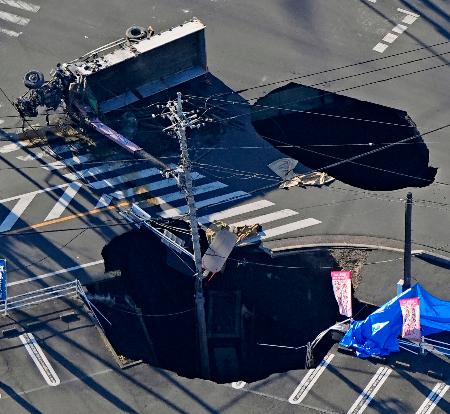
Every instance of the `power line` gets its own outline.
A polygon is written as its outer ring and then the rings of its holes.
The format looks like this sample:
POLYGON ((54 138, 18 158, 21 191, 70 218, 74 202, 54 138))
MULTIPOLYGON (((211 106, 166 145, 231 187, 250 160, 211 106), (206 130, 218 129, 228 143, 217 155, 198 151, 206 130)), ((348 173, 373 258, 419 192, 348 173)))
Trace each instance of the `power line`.
POLYGON ((288 78, 281 80, 258 85, 246 88, 236 91, 230 92, 223 94, 215 94, 218 95, 225 95, 234 93, 238 93, 237 94, 264 87, 276 85, 304 78, 323 74, 339 70, 346 69, 356 66, 388 59, 402 55, 407 54, 421 50, 424 50, 450 43, 450 41, 445 41, 437 43, 431 45, 427 45, 417 48, 393 54, 383 56, 367 60, 332 68, 294 77, 288 78))
MULTIPOLYGON (((366 119, 329 114, 303 110, 299 110, 290 108, 256 104, 251 104, 248 100, 240 101, 232 101, 223 99, 215 98, 211 96, 207 97, 188 95, 187 96, 194 99, 207 100, 211 99, 217 101, 231 104, 248 105, 254 107, 261 107, 260 111, 254 111, 253 113, 264 111, 268 109, 272 109, 296 113, 305 113, 311 115, 323 116, 335 118, 340 118, 357 121, 373 123, 386 124, 393 126, 406 127, 415 127, 410 125, 406 125, 366 119)), ((393 76, 379 80, 369 82, 335 91, 325 92, 317 96, 290 102, 288 103, 296 103, 319 98, 328 95, 333 95, 340 92, 343 92, 369 85, 380 83, 407 76, 443 67, 450 65, 450 63, 446 63, 428 68, 393 76)), ((217 120, 216 122, 221 123, 241 117, 251 115, 248 113, 244 113, 217 120)))

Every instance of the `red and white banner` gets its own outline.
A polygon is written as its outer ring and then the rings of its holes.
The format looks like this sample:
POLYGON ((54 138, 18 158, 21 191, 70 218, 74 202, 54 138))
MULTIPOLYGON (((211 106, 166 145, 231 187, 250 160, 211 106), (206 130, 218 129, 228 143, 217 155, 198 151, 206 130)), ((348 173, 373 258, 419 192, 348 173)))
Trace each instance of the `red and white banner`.
POLYGON ((331 274, 332 280, 332 284, 335 297, 339 307, 340 314, 348 317, 352 317, 352 307, 351 284, 351 271, 332 271, 331 274))
POLYGON ((408 298, 399 300, 403 318, 402 337, 408 339, 417 341, 421 339, 420 310, 420 302, 418 296, 413 298, 408 298))

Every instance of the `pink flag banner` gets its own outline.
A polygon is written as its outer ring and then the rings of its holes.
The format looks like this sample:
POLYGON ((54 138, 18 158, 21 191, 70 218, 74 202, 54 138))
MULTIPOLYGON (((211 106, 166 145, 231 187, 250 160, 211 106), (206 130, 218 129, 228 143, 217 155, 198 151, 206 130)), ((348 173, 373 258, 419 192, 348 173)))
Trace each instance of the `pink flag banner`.
POLYGON ((348 317, 352 317, 352 308, 351 285, 351 271, 332 271, 331 274, 332 280, 332 284, 335 297, 339 307, 340 314, 348 317))
POLYGON ((403 318, 402 335, 403 338, 415 341, 421 340, 420 310, 420 302, 418 296, 413 298, 408 298, 399 300, 403 318))

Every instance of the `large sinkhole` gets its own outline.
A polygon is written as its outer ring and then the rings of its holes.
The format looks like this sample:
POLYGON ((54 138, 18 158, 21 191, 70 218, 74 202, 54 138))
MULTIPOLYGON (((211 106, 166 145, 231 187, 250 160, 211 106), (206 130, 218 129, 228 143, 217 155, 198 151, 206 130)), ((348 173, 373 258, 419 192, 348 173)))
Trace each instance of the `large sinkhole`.
MULTIPOLYGON (((244 380, 248 382, 264 378, 271 374, 305 367, 306 350, 289 348, 304 345, 322 331, 343 318, 338 313, 330 282, 330 269, 339 269, 339 264, 329 251, 313 251, 272 258, 256 247, 234 248, 223 270, 204 284, 211 379, 217 382, 244 380)), ((103 323, 107 336, 117 353, 127 360, 141 360, 188 377, 200 377, 194 306, 194 280, 185 260, 163 244, 154 234, 145 229, 131 231, 112 240, 102 251, 107 272, 114 272, 121 276, 91 285, 89 289, 95 304, 113 324, 103 323)), ((314 356, 319 362, 331 345, 331 336, 327 337, 314 349, 314 356)), ((206 241, 202 232, 202 250, 207 249, 206 241)))
POLYGON ((252 109, 252 121, 257 132, 286 155, 313 169, 320 169, 348 184, 368 190, 393 190, 408 187, 422 187, 433 183, 437 170, 429 166, 429 151, 415 125, 406 112, 372 103, 293 83, 291 83, 271 92, 257 101, 252 109), (357 156, 362 156, 350 161, 342 162, 357 156))

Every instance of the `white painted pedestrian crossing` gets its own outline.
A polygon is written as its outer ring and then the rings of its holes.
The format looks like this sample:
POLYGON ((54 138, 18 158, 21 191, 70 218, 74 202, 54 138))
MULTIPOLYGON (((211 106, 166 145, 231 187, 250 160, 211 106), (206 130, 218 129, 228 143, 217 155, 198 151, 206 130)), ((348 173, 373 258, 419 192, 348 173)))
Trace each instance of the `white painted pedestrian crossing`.
POLYGON ((17 142, 11 143, 4 145, 0 147, 0 154, 4 154, 12 152, 19 150, 27 145, 28 142, 26 141, 19 141, 17 142))
POLYGON ((102 189, 108 187, 114 187, 121 184, 128 182, 151 177, 156 175, 160 175, 161 171, 156 168, 151 168, 143 170, 129 173, 121 175, 111 178, 100 180, 89 184, 92 188, 97 190, 102 189))
MULTIPOLYGON (((180 184, 176 178, 163 178, 160 170, 156 168, 129 171, 136 166, 120 162, 112 162, 78 170, 82 163, 92 160, 91 154, 86 154, 48 163, 42 167, 52 172, 71 166, 76 171, 68 172, 61 176, 71 182, 4 199, 0 203, 17 200, 15 205, 0 225, 1 232, 10 231, 29 207, 38 194, 63 188, 64 191, 43 214, 43 222, 60 218, 78 197, 86 196, 86 192, 80 193, 84 185, 97 195, 98 199, 93 209, 108 207, 113 200, 132 199, 141 195, 139 205, 146 209, 156 209, 155 213, 164 218, 180 217, 187 213, 187 206, 175 207, 170 206, 171 203, 185 200, 185 193, 176 187, 180 184), (152 195, 156 191, 161 193, 157 195, 152 195), (177 190, 168 192, 172 188, 177 190), (99 192, 106 189, 106 193, 99 192)), ((214 211, 200 216, 199 221, 202 225, 218 220, 230 219, 233 226, 260 224, 264 226, 262 231, 252 238, 245 240, 245 243, 254 243, 309 227, 320 223, 318 219, 310 218, 295 221, 294 217, 300 214, 293 209, 277 209, 274 202, 265 199, 252 201, 247 203, 221 210, 221 204, 237 202, 252 195, 244 191, 230 191, 227 184, 219 181, 208 181, 204 175, 193 171, 192 179, 198 183, 193 189, 193 193, 196 198, 196 205, 200 212, 207 208, 214 211), (278 226, 274 226, 275 222, 283 220, 291 222, 278 226), (206 199, 205 195, 213 192, 217 194, 206 199), (199 184, 197 180, 206 180, 199 184), (270 209, 258 214, 261 210, 270 209)), ((66 146, 56 148, 16 157, 23 161, 41 160, 48 155, 65 153, 72 150, 66 146)), ((0 152, 8 153, 19 149, 28 143, 11 143, 0 147, 0 152)))
POLYGON ((431 414, 434 409, 439 402, 448 390, 450 386, 444 383, 437 383, 433 389, 416 412, 416 414, 431 414))
POLYGON ((29 12, 33 13, 37 13, 40 9, 40 6, 30 3, 24 1, 16 0, 0 0, 0 4, 2 4, 15 8, 23 10, 29 12))
POLYGON ((270 201, 266 200, 261 200, 249 203, 240 206, 234 207, 215 213, 206 215, 199 218, 199 224, 206 224, 211 223, 215 221, 225 220, 225 219, 237 216, 269 207, 274 205, 274 203, 270 201))
POLYGON ((66 189, 63 195, 59 199, 47 216, 44 221, 46 221, 54 219, 59 218, 80 189, 82 185, 80 182, 72 182, 66 189))
MULTIPOLYGON (((36 13, 40 10, 40 6, 35 4, 24 1, 18 0, 0 0, 0 6, 4 6, 6 10, 0 10, 0 22, 3 21, 9 24, 14 24, 22 27, 28 25, 30 22, 30 17, 26 17, 22 15, 23 12, 28 13, 36 13), (11 12, 15 8, 15 13, 11 12)), ((10 28, 0 27, 0 33, 12 37, 18 37, 23 33, 20 31, 13 30, 10 28)))
POLYGON ((280 226, 265 230, 259 233, 254 236, 244 240, 240 245, 246 245, 259 242, 271 238, 294 232, 295 231, 307 228, 321 223, 322 222, 318 220, 313 218, 305 219, 280 226))
MULTIPOLYGON (((213 205, 220 204, 237 200, 241 199, 250 195, 249 193, 242 191, 236 191, 231 193, 220 196, 214 197, 206 200, 196 201, 196 208, 201 208, 213 205)), ((189 211, 186 205, 179 208, 175 208, 169 209, 159 213, 160 216, 164 218, 172 218, 182 216, 184 215, 189 211)), ((195 188, 194 193, 195 195, 195 188)))
MULTIPOLYGON (((127 190, 119 190, 112 193, 102 195, 97 204, 96 208, 106 207, 110 204, 113 198, 120 199, 125 199, 155 191, 177 185, 177 180, 174 178, 170 178, 147 184, 126 189, 127 190)), ((193 172, 191 176, 193 180, 197 180, 203 178, 201 174, 193 172)))
POLYGON ((275 213, 270 213, 249 219, 248 219, 233 223, 231 225, 236 227, 241 226, 248 225, 263 224, 290 217, 299 214, 299 213, 289 209, 284 209, 274 212, 275 213))
POLYGON ((93 159, 93 157, 90 153, 86 155, 74 156, 68 159, 52 162, 42 166, 42 168, 43 168, 50 171, 58 170, 77 165, 82 163, 87 162, 93 159))
POLYGON ((0 9, 0 19, 5 21, 9 23, 17 24, 18 25, 23 26, 27 25, 30 21, 30 19, 25 17, 19 16, 15 14, 7 12, 1 11, 0 9))

